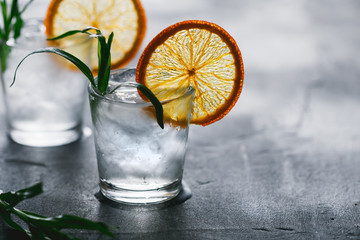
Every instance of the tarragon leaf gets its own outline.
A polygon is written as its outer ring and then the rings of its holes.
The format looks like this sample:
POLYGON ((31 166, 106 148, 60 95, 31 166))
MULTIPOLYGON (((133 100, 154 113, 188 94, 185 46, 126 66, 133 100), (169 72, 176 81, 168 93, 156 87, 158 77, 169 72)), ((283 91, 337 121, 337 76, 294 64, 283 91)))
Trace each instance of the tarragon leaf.
POLYGON ((0 200, 7 202, 10 206, 14 207, 15 206, 20 202, 26 199, 34 197, 42 193, 42 183, 38 183, 28 188, 14 192, 9 192, 0 194, 0 200))
POLYGON ((57 48, 51 47, 47 47, 49 48, 44 48, 37 50, 34 51, 25 56, 21 61, 16 68, 13 79, 13 81, 10 86, 12 86, 15 82, 16 76, 18 69, 25 59, 34 54, 43 53, 53 53, 65 58, 66 59, 73 63, 79 70, 81 70, 88 79, 93 86, 95 86, 94 76, 93 76, 92 72, 88 66, 79 59, 73 55, 67 52, 57 48))
POLYGON ((27 8, 34 0, 29 0, 25 5, 21 11, 20 10, 20 14, 23 14, 27 8))
POLYGON ((18 0, 11 0, 10 12, 8 13, 9 8, 6 0, 0 0, 0 4, 1 8, 3 27, 0 26, 0 46, 1 44, 0 50, 1 70, 3 73, 6 69, 6 62, 10 52, 11 48, 6 45, 7 41, 12 37, 16 39, 20 36, 21 30, 23 26, 23 21, 21 16, 28 6, 33 0, 29 0, 22 10, 20 12, 18 5, 18 0))
POLYGON ((69 240, 78 239, 60 231, 64 229, 73 229, 94 230, 111 237, 114 237, 112 232, 113 228, 101 222, 94 222, 90 220, 76 216, 70 215, 62 215, 54 217, 46 217, 33 213, 15 208, 13 205, 21 201, 35 196, 42 193, 42 184, 38 183, 31 187, 16 192, 0 193, 0 216, 9 226, 18 231, 26 234, 30 238, 34 240, 46 240, 51 239, 62 240, 60 239, 69 240), (30 231, 24 229, 18 224, 11 219, 11 214, 15 215, 27 224, 30 231))
POLYGON ((2 39, 4 42, 8 40, 8 38, 7 34, 8 30, 10 27, 8 23, 7 5, 6 0, 1 0, 0 4, 2 12, 3 24, 3 31, 4 35, 2 39))
POLYGON ((163 116, 163 110, 162 106, 160 102, 156 97, 151 91, 151 90, 146 87, 145 85, 141 84, 140 83, 137 87, 149 100, 154 106, 156 111, 157 121, 159 125, 162 129, 164 129, 163 116))
POLYGON ((104 36, 100 35, 101 32, 98 32, 99 36, 97 37, 98 39, 98 74, 97 78, 98 82, 98 90, 103 94, 105 93, 107 88, 110 72, 111 57, 110 53, 110 49, 108 45, 104 36))
POLYGON ((23 24, 23 22, 21 18, 21 15, 18 8, 18 2, 17 0, 13 0, 12 2, 9 19, 8 18, 8 23, 10 26, 12 19, 15 19, 15 21, 13 25, 14 39, 16 39, 20 36, 20 32, 23 24))
POLYGON ((87 31, 94 29, 92 28, 87 28, 83 30, 71 30, 64 33, 60 35, 53 38, 50 38, 46 40, 52 41, 61 39, 78 33, 87 33, 88 35, 92 35, 87 31))
POLYGON ((18 231, 20 231, 26 233, 26 230, 25 230, 19 225, 12 220, 11 217, 9 210, 10 208, 11 210, 11 206, 5 202, 1 200, 0 201, 0 216, 9 226, 18 231))
POLYGON ((163 129, 164 129, 163 112, 163 108, 161 103, 156 96, 152 93, 150 89, 148 88, 143 84, 135 82, 136 83, 121 83, 110 92, 110 93, 114 93, 115 91, 121 87, 135 87, 139 90, 140 90, 142 94, 144 94, 153 105, 155 108, 157 120, 158 125, 163 129))
POLYGON ((6 68, 7 64, 7 59, 11 51, 11 47, 8 46, 8 45, 1 43, 0 44, 0 61, 1 65, 0 65, 2 72, 4 72, 6 68))

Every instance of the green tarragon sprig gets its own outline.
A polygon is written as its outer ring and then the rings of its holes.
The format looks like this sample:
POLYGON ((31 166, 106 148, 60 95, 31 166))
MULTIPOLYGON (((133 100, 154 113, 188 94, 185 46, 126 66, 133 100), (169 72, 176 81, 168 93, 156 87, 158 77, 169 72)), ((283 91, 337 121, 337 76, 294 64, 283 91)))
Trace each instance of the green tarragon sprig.
POLYGON ((61 232, 62 229, 73 229, 92 230, 97 231, 105 235, 112 237, 114 236, 112 231, 116 229, 101 222, 94 222, 90 220, 71 215, 62 215, 54 217, 46 217, 16 208, 15 206, 22 201, 36 196, 42 193, 42 183, 38 183, 30 187, 14 192, 0 193, 0 217, 12 228, 16 231, 18 231, 25 235, 30 239, 35 240, 47 240, 51 239, 62 240, 79 240, 79 239, 68 234, 61 232), (13 220, 13 215, 28 225, 28 229, 24 229, 19 223, 13 220))
POLYGON ((23 21, 21 16, 28 6, 33 0, 29 0, 25 6, 19 11, 18 0, 12 0, 10 7, 5 0, 0 0, 0 4, 2 13, 2 20, 3 24, 0 28, 0 63, 1 71, 4 72, 6 68, 6 62, 11 49, 6 43, 12 37, 15 41, 20 35, 23 24, 23 21))
MULTIPOLYGON (((72 30, 54 38, 48 39, 49 40, 56 40, 60 39, 76 34, 80 33, 87 34, 91 37, 94 37, 98 39, 98 64, 97 81, 95 81, 95 78, 90 68, 83 62, 79 59, 73 55, 61 49, 52 47, 44 48, 34 51, 25 56, 23 60, 19 63, 15 71, 13 81, 11 85, 13 85, 15 81, 17 71, 19 67, 26 58, 34 54, 41 53, 53 53, 58 55, 66 59, 71 62, 86 76, 93 88, 97 90, 100 95, 106 95, 109 81, 111 64, 111 46, 114 35, 112 32, 109 36, 107 41, 99 29, 93 27, 89 27, 82 30, 72 30)), ((160 102, 152 92, 145 85, 138 83, 134 83, 134 86, 144 94, 154 106, 156 111, 157 121, 160 127, 164 129, 163 118, 163 110, 162 106, 160 102)))

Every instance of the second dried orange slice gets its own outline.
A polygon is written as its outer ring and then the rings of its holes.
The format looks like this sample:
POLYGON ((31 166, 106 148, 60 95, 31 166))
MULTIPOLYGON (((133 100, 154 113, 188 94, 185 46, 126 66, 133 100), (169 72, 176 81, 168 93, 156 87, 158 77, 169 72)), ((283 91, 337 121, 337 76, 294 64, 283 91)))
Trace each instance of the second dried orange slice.
MULTIPOLYGON (((53 38, 71 30, 79 30, 91 26, 100 29, 106 37, 112 32, 114 32, 114 38, 111 51, 112 59, 111 66, 115 68, 123 66, 131 60, 135 55, 140 46, 145 34, 146 26, 146 20, 143 8, 139 0, 52 0, 49 6, 45 20, 46 33, 49 38, 53 38)), ((59 47, 63 47, 70 44, 72 40, 67 38, 58 41, 59 47)), ((93 66, 97 66, 97 57, 95 50, 91 60, 93 66)), ((94 41, 94 49, 97 49, 97 41, 94 41)), ((73 42, 77 43, 78 39, 73 42)))
POLYGON ((193 102, 191 123, 198 124, 205 126, 223 118, 232 108, 238 100, 243 86, 244 72, 243 63, 241 53, 234 39, 222 28, 216 24, 204 21, 194 20, 189 20, 177 23, 165 29, 154 38, 145 49, 139 61, 137 68, 137 81, 146 85, 161 100, 171 99, 174 93, 168 89, 182 89, 191 85, 195 90, 195 94, 193 102))

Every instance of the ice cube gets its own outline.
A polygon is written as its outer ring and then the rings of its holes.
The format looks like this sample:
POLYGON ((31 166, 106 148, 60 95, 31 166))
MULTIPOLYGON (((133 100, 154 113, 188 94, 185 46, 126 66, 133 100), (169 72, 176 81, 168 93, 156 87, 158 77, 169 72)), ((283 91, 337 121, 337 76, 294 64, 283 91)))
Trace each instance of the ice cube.
POLYGON ((124 70, 120 70, 118 74, 112 74, 110 78, 111 81, 122 83, 120 82, 135 82, 136 69, 122 69, 124 70))
POLYGON ((141 97, 139 96, 138 91, 136 87, 136 83, 135 79, 136 71, 135 69, 123 69, 125 70, 120 70, 118 74, 112 74, 109 81, 108 94, 105 95, 105 97, 111 100, 119 101, 127 103, 142 103, 143 101, 141 97))

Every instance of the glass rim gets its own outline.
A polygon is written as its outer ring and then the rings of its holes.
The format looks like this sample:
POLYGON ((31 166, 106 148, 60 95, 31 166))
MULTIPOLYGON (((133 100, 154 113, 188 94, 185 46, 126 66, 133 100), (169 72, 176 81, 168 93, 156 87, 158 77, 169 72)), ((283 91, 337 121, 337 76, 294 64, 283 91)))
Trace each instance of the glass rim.
MULTIPOLYGON (((31 18, 24 22, 24 25, 22 30, 28 28, 35 28, 29 32, 33 37, 40 38, 46 42, 50 42, 49 43, 47 47, 54 47, 64 49, 75 47, 79 45, 85 44, 94 39, 90 36, 89 36, 78 42, 62 46, 58 46, 55 44, 51 44, 51 42, 52 42, 56 43, 56 39, 55 41, 47 41, 46 28, 42 19, 36 18, 31 18)), ((19 43, 19 39, 22 37, 24 33, 23 32, 17 40, 12 37, 8 40, 4 42, 0 42, 0 44, 4 44, 9 47, 14 48, 16 48, 24 50, 28 50, 33 48, 31 43, 25 42, 25 44, 22 42, 19 43)))
MULTIPOLYGON (((95 90, 90 82, 88 86, 88 91, 90 95, 102 100, 116 104, 121 104, 131 106, 149 106, 147 105, 153 106, 151 102, 145 102, 147 101, 141 102, 127 102, 120 100, 112 99, 102 95, 96 89, 95 90)), ((194 94, 195 90, 193 87, 189 86, 189 87, 184 88, 184 93, 179 96, 165 100, 159 102, 162 104, 165 104, 194 94)), ((123 72, 130 69, 136 69, 134 68, 123 68, 119 69, 111 70, 110 75, 123 72)), ((125 83, 136 83, 132 86, 127 86, 136 88, 135 84, 138 83, 135 81, 128 81, 125 83)))

